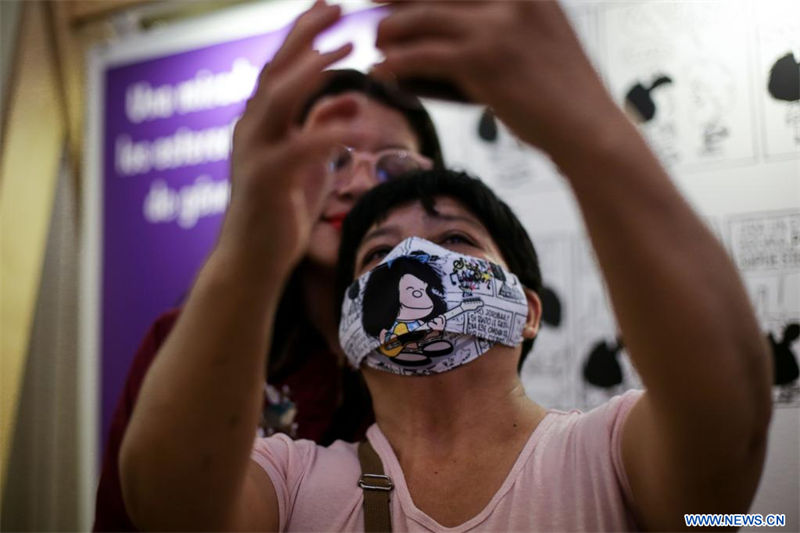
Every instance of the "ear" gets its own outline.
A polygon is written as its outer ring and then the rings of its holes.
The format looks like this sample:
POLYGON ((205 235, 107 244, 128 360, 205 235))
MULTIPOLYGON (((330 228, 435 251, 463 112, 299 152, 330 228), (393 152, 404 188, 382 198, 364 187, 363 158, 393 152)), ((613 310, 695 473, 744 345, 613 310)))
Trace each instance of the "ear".
POLYGON ((528 311, 528 316, 523 329, 523 335, 525 339, 534 339, 538 333, 541 322, 542 312, 542 304, 538 295, 530 289, 524 288, 524 292, 526 296, 528 311))

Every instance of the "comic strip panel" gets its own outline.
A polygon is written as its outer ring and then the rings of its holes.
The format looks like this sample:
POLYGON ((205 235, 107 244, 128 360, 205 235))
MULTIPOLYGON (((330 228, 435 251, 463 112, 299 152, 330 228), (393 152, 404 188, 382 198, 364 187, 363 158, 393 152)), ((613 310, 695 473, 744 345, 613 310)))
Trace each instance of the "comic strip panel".
POLYGON ((746 17, 741 16, 745 6, 740 1, 725 2, 656 2, 610 6, 601 15, 606 54, 607 81, 613 96, 637 125, 663 163, 668 167, 684 170, 700 169, 722 163, 752 164, 755 158, 752 107, 748 81, 750 76, 746 17))
POLYGON ((729 242, 730 252, 741 274, 759 321, 770 346, 773 358, 774 376, 774 400, 777 406, 800 405, 800 341, 800 238, 800 211, 739 215, 730 217, 728 221, 729 242))

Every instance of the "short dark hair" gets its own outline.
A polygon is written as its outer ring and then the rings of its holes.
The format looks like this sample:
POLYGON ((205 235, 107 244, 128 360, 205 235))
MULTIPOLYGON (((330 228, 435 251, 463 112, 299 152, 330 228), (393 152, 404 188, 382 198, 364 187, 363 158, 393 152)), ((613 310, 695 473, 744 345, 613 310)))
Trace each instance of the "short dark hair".
POLYGON ((402 91, 391 85, 373 78, 357 70, 349 69, 334 69, 326 72, 327 77, 320 88, 307 100, 299 117, 299 123, 304 122, 313 107, 323 98, 349 92, 359 92, 379 103, 400 112, 407 121, 415 134, 420 146, 420 153, 433 161, 434 167, 441 168, 445 166, 437 133, 432 120, 419 98, 412 94, 402 91))
MULTIPOLYGON (((366 232, 375 224, 384 220, 393 209, 418 200, 428 213, 436 214, 435 197, 447 197, 456 200, 479 220, 486 229, 505 260, 510 271, 517 275, 523 285, 539 295, 542 290, 542 282, 538 259, 533 243, 519 220, 507 204, 498 198, 482 181, 462 172, 443 169, 433 169, 412 173, 403 178, 384 183, 367 192, 350 212, 343 224, 336 278, 336 293, 337 317, 340 316, 341 304, 349 285, 354 279, 356 252, 366 232)), ((519 364, 520 369, 533 344, 533 339, 526 339, 522 344, 522 353, 519 364)))

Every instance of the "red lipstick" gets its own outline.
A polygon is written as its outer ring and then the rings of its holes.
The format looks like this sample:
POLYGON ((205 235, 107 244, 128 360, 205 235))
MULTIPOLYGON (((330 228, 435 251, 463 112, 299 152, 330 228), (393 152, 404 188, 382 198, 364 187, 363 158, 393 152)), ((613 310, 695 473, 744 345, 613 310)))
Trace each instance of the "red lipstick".
POLYGON ((338 230, 342 230, 341 229, 343 222, 346 217, 347 213, 340 213, 342 214, 333 215, 323 218, 323 220, 331 225, 338 230))

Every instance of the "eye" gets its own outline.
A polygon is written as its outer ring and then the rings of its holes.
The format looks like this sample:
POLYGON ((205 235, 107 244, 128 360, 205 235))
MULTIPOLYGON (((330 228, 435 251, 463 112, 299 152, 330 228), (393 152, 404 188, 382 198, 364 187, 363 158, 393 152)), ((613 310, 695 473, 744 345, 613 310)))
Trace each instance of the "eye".
POLYGON ((361 264, 363 268, 372 263, 376 261, 379 261, 387 255, 392 249, 388 246, 380 246, 370 250, 366 253, 362 259, 361 264))
POLYGON ((446 235, 440 240, 440 244, 446 244, 455 245, 464 244, 472 246, 475 246, 474 240, 461 233, 451 233, 446 235))
POLYGON ((392 150, 379 157, 375 165, 376 175, 380 183, 393 180, 405 174, 426 168, 425 162, 422 158, 404 150, 392 150))
POLYGON ((352 164, 353 160, 352 149, 343 145, 341 145, 335 149, 328 162, 329 170, 334 173, 338 173, 347 170, 352 164))

